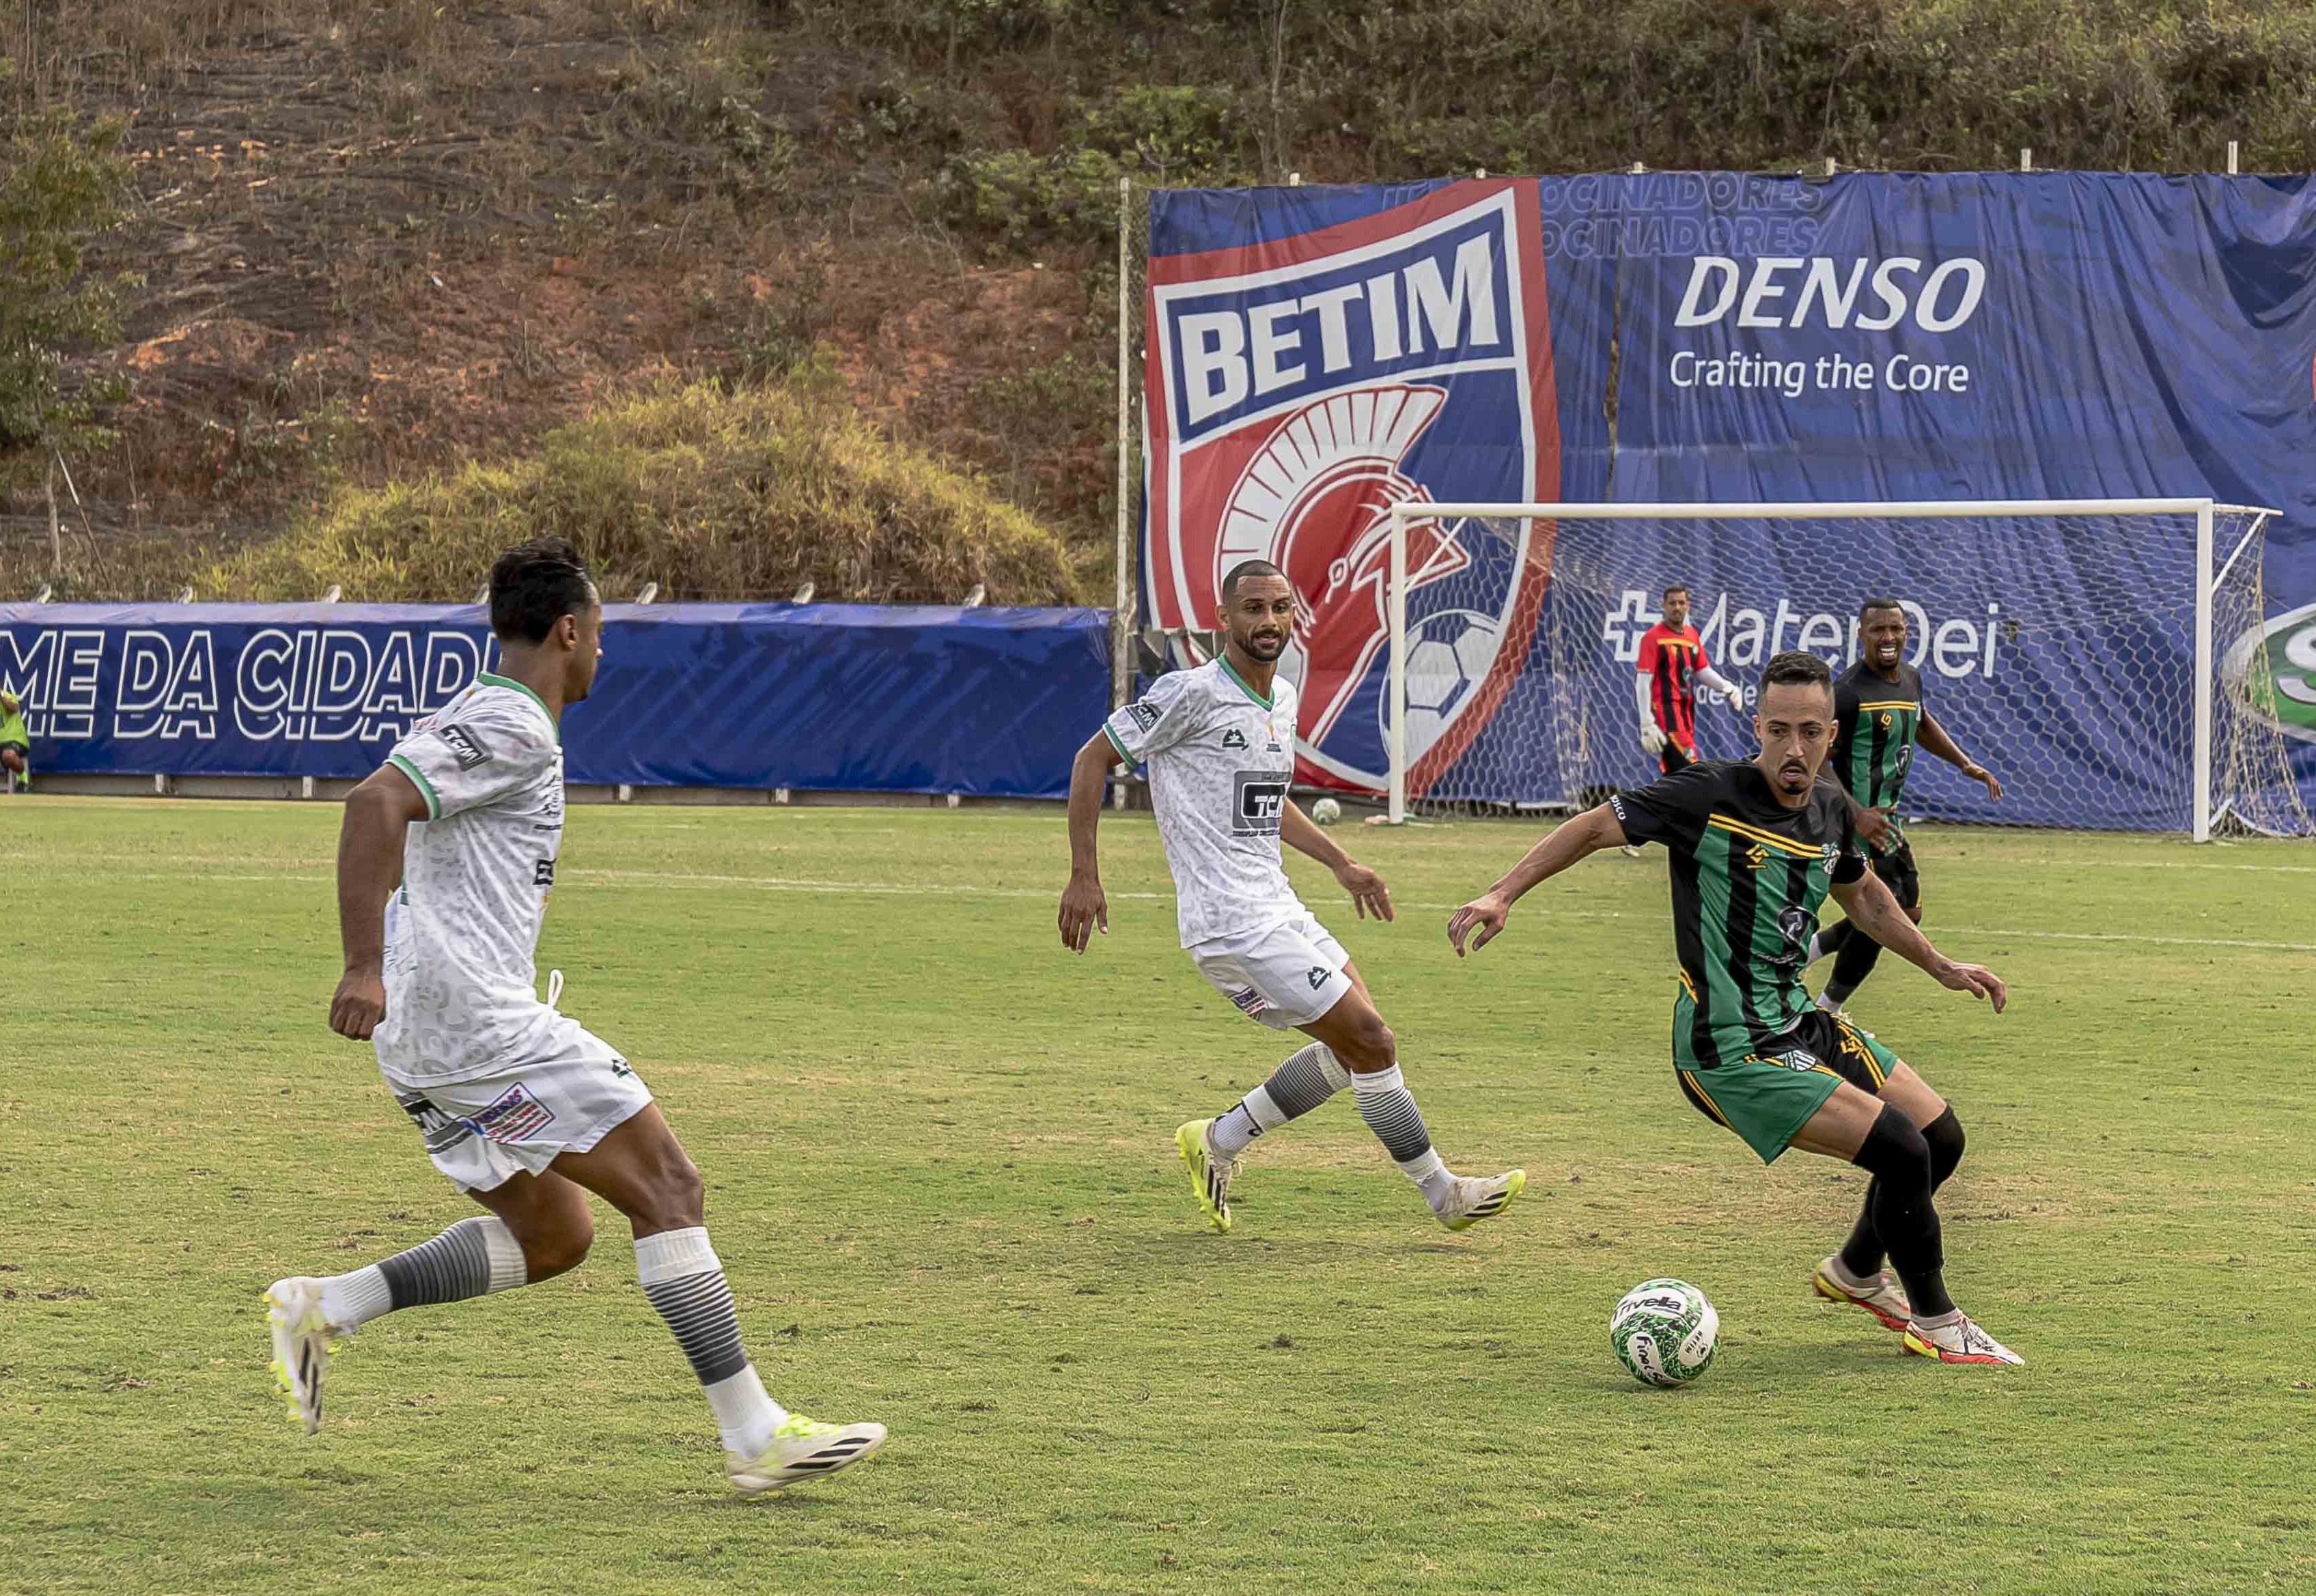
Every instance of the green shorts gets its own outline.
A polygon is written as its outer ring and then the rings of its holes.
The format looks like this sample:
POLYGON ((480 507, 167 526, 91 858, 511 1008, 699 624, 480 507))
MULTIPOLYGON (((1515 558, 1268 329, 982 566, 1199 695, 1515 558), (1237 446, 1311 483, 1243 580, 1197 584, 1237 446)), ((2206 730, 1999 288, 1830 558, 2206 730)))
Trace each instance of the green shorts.
POLYGON ((1843 1080, 1875 1095, 1902 1060, 1870 1033, 1826 1011, 1813 1009, 1782 1037, 1739 1060, 1707 1068, 1675 1068, 1681 1092, 1701 1112, 1740 1136, 1765 1163, 1773 1163, 1843 1080))

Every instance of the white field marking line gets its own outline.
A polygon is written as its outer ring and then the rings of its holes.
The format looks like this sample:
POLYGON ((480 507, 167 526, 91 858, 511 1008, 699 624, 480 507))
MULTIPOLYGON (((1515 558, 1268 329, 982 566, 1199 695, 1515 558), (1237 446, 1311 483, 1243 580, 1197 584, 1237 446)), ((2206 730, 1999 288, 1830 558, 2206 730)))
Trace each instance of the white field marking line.
MULTIPOLYGON (((2163 870, 2316 875, 2316 865, 2233 863, 2184 860, 2107 860, 2104 868, 2163 870)), ((259 856, 218 855, 185 855, 179 861, 188 866, 212 865, 240 865, 289 869, 310 868, 323 861, 259 856)), ((61 865, 84 864, 94 867, 152 863, 150 856, 125 856, 95 853, 79 854, 67 851, 48 855, 50 863, 61 865)), ((751 881, 766 878, 698 874, 681 878, 726 882, 751 881)), ((619 875, 622 872, 596 870, 595 876, 619 875)), ((2025 864, 2034 869, 2034 860, 2025 864)))
POLYGON ((1996 938, 2007 937, 2100 942, 2124 942, 2190 947, 2205 947, 2316 952, 2316 943, 2214 938, 2172 937, 2133 933, 2085 933, 1964 926, 1956 926, 1952 929, 1969 935, 1996 938))
POLYGON ((2115 861, 2116 868, 2151 869, 2222 871, 2245 871, 2283 874, 2316 874, 2316 866, 2204 863, 2187 861, 2115 861))
MULTIPOLYGON (((1012 888, 950 884, 916 886, 890 882, 849 882, 800 878, 684 874, 613 869, 571 876, 568 885, 629 882, 703 887, 736 886, 766 890, 901 896, 926 893, 1013 898, 1056 899, 1059 894, 1047 888, 1012 888)), ((2316 952, 2316 944, 2236 939, 2173 937, 2114 932, 2088 933, 1956 925, 1954 930, 1966 935, 2101 942, 2107 941, 2316 952)), ((1620 918, 1625 912, 1557 906, 1548 912, 1559 918, 1620 918)), ((1408 900, 1394 904, 1398 909, 1451 913, 1463 904, 1408 900)), ((1145 892, 1111 892, 1106 897, 1141 901, 1171 901, 1173 894, 1145 892)))
MULTIPOLYGON (((570 887, 632 883, 707 889, 726 887, 835 895, 899 896, 939 895, 1004 898, 1052 899, 1059 896, 1049 888, 1002 887, 965 884, 907 883, 608 869, 572 875, 560 885, 570 887)), ((2137 933, 2061 932, 1956 925, 1950 928, 1962 935, 2080 941, 2316 952, 2316 944, 2262 940, 2163 936, 2137 933)), ((212 879, 324 882, 332 877, 211 873, 190 869, 177 872, 145 872, 116 878, 160 879, 192 875, 212 879)), ((1563 905, 1548 911, 1557 918, 1621 918, 1626 912, 1573 909, 1563 905)), ((1462 904, 1409 900, 1394 905, 1400 909, 1451 913, 1462 904)), ((1172 901, 1172 893, 1108 892, 1109 898, 1130 901, 1172 901)))

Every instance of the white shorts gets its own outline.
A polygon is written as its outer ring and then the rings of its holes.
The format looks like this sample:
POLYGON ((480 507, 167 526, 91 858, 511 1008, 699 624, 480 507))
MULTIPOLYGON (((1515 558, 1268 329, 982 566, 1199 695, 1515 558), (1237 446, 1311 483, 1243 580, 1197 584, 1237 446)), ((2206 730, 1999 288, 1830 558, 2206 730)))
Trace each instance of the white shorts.
POLYGON ((453 1083, 412 1083, 381 1069, 389 1089, 421 1133, 432 1164, 464 1190, 491 1190, 518 1172, 542 1173, 558 1154, 590 1152, 608 1133, 651 1102, 653 1096, 618 1051, 567 1018, 556 1027, 549 1049, 493 1074, 453 1083))
POLYGON ((1243 942, 1207 943, 1189 950, 1201 975, 1248 1016, 1272 1029, 1289 1030, 1318 1021, 1352 987, 1350 978, 1343 973, 1350 956, 1306 909, 1295 919, 1243 942))

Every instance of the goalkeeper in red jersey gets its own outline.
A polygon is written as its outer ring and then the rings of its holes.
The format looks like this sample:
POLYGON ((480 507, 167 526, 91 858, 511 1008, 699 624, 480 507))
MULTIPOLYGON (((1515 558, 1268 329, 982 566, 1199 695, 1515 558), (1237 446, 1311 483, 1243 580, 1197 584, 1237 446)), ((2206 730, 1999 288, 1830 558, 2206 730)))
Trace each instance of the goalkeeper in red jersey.
POLYGON ((1695 734, 1695 683, 1724 691, 1740 715, 1747 713, 1741 690, 1709 664, 1697 630, 1689 624, 1690 601, 1688 588, 1677 584, 1667 588, 1662 597, 1662 619, 1642 638, 1637 658, 1636 695, 1642 747, 1658 756, 1662 773, 1670 774, 1699 760, 1695 734))

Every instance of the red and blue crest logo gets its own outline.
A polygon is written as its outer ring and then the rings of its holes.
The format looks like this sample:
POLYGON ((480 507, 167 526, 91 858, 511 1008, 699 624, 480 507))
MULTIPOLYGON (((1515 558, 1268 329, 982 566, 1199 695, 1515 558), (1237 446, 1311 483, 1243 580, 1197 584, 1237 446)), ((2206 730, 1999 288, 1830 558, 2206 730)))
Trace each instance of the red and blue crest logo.
MULTIPOLYGON (((1477 180, 1448 183, 1372 215, 1285 236, 1203 248, 1198 210, 1154 226, 1147 302, 1145 617, 1165 629, 1216 627, 1221 576, 1242 559, 1268 558, 1286 572, 1303 606, 1283 671, 1301 686, 1297 779, 1350 789, 1379 789, 1387 783, 1388 509, 1400 502, 1549 501, 1558 495, 1560 448, 1535 184, 1477 180)), ((1421 793, 1483 729, 1528 660, 1549 568, 1548 529, 1516 522, 1483 530, 1439 517, 1411 522, 1408 552, 1410 791, 1421 793)))

